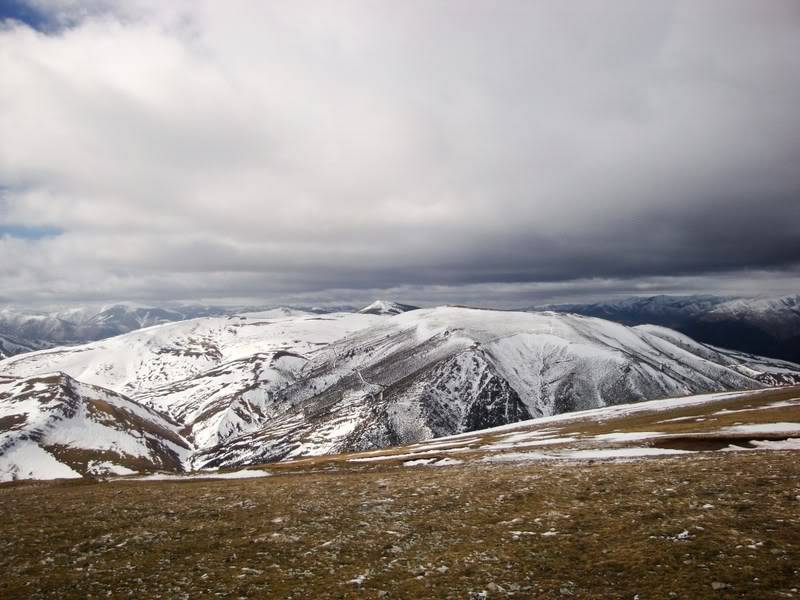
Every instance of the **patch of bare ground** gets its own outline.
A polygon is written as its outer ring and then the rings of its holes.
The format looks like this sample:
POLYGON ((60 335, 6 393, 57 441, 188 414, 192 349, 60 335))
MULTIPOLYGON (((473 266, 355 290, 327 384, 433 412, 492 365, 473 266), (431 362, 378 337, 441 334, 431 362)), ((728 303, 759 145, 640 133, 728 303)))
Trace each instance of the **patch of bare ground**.
POLYGON ((696 451, 718 450, 731 446, 751 449, 753 440, 781 440, 797 436, 800 431, 800 386, 753 391, 694 404, 678 405, 668 408, 647 409, 647 405, 628 405, 635 409, 628 413, 601 415, 594 413, 587 416, 579 413, 556 422, 534 422, 530 425, 522 425, 517 430, 498 433, 476 433, 481 442, 472 446, 477 449, 486 444, 503 444, 516 433, 547 432, 545 437, 516 441, 506 449, 513 452, 531 445, 550 448, 621 447, 633 444, 660 448, 696 451), (777 423, 796 423, 799 430, 785 433, 768 431, 736 432, 735 427, 743 424, 758 426, 777 423), (634 436, 627 441, 622 440, 615 442, 603 437, 621 433, 634 436), (635 433, 654 433, 651 439, 635 440, 635 433))
POLYGON ((746 394, 698 405, 690 405, 673 408, 668 411, 644 411, 605 421, 589 423, 585 420, 579 421, 563 428, 562 433, 566 434, 576 432, 591 435, 620 431, 626 432, 656 430, 667 434, 706 433, 744 421, 753 424, 786 421, 800 421, 800 387, 791 387, 752 391, 746 394))
POLYGON ((486 464, 476 462, 444 468, 405 468, 379 464, 312 461, 286 469, 271 469, 273 477, 243 480, 144 481, 21 483, 0 486, 0 596, 4 598, 480 598, 588 598, 788 598, 800 596, 800 466, 794 451, 754 451, 738 453, 712 453, 624 462, 541 462, 486 464))

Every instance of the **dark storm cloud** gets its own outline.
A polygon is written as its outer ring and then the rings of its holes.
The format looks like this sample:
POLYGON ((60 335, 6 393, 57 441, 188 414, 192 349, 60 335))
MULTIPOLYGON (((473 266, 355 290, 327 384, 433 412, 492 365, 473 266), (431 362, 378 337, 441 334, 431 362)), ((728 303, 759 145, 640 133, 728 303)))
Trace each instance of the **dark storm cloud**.
POLYGON ((0 288, 7 297, 48 302, 96 299, 276 298, 315 301, 395 292, 410 300, 509 304, 588 295, 668 291, 781 292, 800 283, 800 118, 800 10, 796 2, 501 2, 389 2, 297 3, 128 0, 30 0, 28 8, 54 25, 46 32, 8 20, 0 31, 0 134, 5 139, 0 156, 0 288), (10 235, 16 231, 60 232, 43 237, 10 235))

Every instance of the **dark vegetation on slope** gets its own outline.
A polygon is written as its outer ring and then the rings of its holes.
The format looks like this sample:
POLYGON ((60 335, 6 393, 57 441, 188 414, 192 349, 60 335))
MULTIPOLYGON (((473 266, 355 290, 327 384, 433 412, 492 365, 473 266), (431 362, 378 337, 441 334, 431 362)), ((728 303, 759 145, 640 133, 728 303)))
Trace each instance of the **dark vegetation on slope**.
POLYGON ((712 296, 653 296, 615 301, 581 304, 550 305, 544 308, 561 312, 569 312, 611 320, 630 326, 652 324, 674 329, 696 340, 719 347, 787 360, 800 363, 800 296, 775 299, 776 309, 765 312, 751 311, 724 311, 719 308, 732 299, 712 296))

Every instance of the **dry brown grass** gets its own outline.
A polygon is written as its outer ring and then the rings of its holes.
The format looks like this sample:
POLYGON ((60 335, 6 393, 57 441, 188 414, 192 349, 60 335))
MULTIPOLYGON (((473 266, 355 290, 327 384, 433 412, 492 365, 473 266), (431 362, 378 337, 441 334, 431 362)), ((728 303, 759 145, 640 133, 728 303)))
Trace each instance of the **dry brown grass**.
MULTIPOLYGON (((267 466, 272 477, 244 480, 27 482, 0 485, 0 598, 419 598, 467 598, 485 591, 488 598, 800 598, 800 462, 795 451, 716 452, 632 461, 546 461, 488 464, 480 459, 505 452, 484 448, 487 444, 504 442, 503 433, 483 433, 472 443, 455 440, 453 446, 472 449, 450 455, 466 463, 447 467, 403 467, 404 455, 420 448, 395 448, 367 455, 392 457, 386 461, 352 462, 353 455, 318 457, 267 466)), ((579 437, 572 448, 603 446, 592 436, 619 431, 659 431, 668 436, 632 444, 714 449, 759 436, 722 434, 720 430, 738 423, 800 422, 800 406, 764 407, 800 397, 799 388, 786 388, 662 412, 642 412, 600 421, 582 418, 520 428, 524 431, 551 430, 551 435, 579 437)), ((445 457, 449 452, 442 447, 424 458, 445 457)))
MULTIPOLYGON (((628 415, 599 420, 595 417, 587 418, 579 417, 555 423, 546 423, 529 427, 521 427, 520 431, 552 430, 554 436, 583 438, 576 443, 555 444, 554 447, 608 446, 608 443, 599 444, 592 441, 592 436, 621 432, 658 432, 662 436, 657 440, 648 441, 646 445, 668 448, 707 450, 720 448, 737 443, 745 445, 752 439, 766 440, 773 439, 785 439, 787 435, 763 433, 756 434, 740 433, 724 433, 724 429, 741 423, 752 424, 763 424, 781 422, 792 422, 800 424, 800 403, 789 406, 770 408, 771 404, 800 399, 800 387, 794 386, 754 391, 738 397, 711 401, 703 404, 676 407, 666 411, 639 411, 628 415)), ((476 449, 488 443, 502 443, 504 434, 481 435, 480 444, 473 445, 476 449)))
POLYGON ((275 475, 263 479, 171 482, 63 482, 0 485, 0 574, 0 598, 77 598, 100 597, 173 598, 469 598, 472 592, 488 591, 488 597, 547 598, 769 598, 793 597, 800 582, 800 467, 794 452, 717 453, 627 462, 472 464, 443 468, 406 468, 389 465, 318 460, 272 470, 275 475), (350 582, 363 574, 363 583, 350 582))

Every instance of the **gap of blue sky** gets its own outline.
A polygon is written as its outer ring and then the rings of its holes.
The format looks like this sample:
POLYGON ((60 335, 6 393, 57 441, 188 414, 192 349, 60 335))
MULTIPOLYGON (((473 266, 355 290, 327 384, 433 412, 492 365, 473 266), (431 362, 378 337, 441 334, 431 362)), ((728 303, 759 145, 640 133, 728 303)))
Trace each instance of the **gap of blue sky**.
POLYGON ((34 240, 58 236, 64 232, 63 230, 55 227, 43 226, 15 225, 4 225, 0 224, 0 238, 8 236, 14 238, 34 240))
POLYGON ((53 25, 46 15, 20 0, 0 0, 0 21, 10 20, 22 22, 39 31, 50 31, 53 25))

